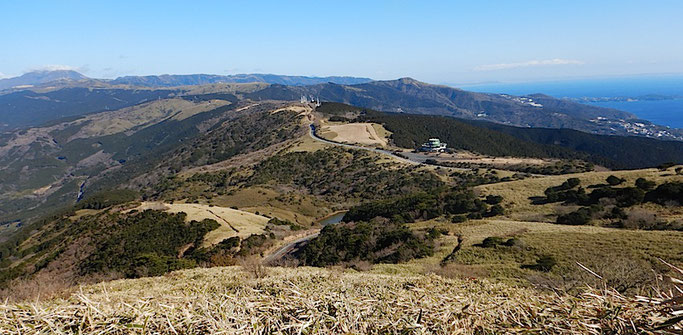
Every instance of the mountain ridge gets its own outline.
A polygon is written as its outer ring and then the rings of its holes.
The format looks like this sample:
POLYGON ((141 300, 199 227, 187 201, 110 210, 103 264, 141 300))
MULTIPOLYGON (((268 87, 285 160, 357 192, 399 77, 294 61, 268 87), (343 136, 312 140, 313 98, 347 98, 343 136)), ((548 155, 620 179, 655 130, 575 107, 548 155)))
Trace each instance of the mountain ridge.
POLYGON ((63 80, 74 81, 85 80, 89 78, 73 70, 40 70, 26 73, 20 76, 2 79, 0 79, 0 90, 26 85, 31 86, 63 80))
MULTIPOLYGON (((566 128, 604 135, 632 135, 669 140, 683 140, 683 130, 670 128, 639 119, 633 114, 619 110, 582 104, 566 99, 559 99, 542 94, 534 94, 523 96, 473 92, 447 86, 426 83, 406 77, 393 80, 371 81, 367 78, 343 77, 313 77, 248 74, 227 76, 198 74, 192 75, 131 76, 111 80, 85 79, 76 80, 66 79, 61 82, 50 82, 40 87, 18 90, 8 90, 0 95, 0 130, 39 125, 35 122, 31 123, 11 121, 18 118, 48 121, 56 119, 64 115, 52 111, 53 106, 48 104, 49 96, 66 89, 85 89, 94 94, 98 90, 119 90, 123 92, 140 92, 144 90, 168 90, 172 95, 237 93, 241 98, 255 101, 270 100, 299 101, 302 96, 333 102, 338 102, 385 112, 438 115, 485 121, 521 127, 562 129, 566 128), (21 110, 40 110, 44 115, 36 119, 31 115, 17 115, 18 105, 29 106, 39 105, 39 109, 25 108, 21 110), (266 82, 261 85, 249 89, 229 87, 253 82, 266 82), (26 99, 12 100, 14 94, 24 94, 26 99)), ((81 115, 95 111, 112 109, 101 105, 106 108, 68 110, 69 115, 81 115)), ((55 107, 81 104, 66 97, 51 104, 55 107)), ((79 74, 73 72, 77 79, 79 74)))
POLYGON ((148 87, 166 87, 209 84, 216 83, 241 83, 262 82, 272 84, 290 85, 297 86, 308 85, 331 82, 343 84, 355 84, 373 81, 369 78, 365 78, 345 76, 329 76, 325 77, 307 76, 297 76, 255 73, 255 74, 218 75, 206 74, 172 75, 168 74, 160 75, 136 76, 123 76, 110 81, 112 84, 124 84, 148 87))
POLYGON ((20 76, 0 79, 0 90, 16 88, 22 88, 47 84, 60 81, 91 81, 103 84, 116 85, 126 85, 142 87, 169 87, 202 85, 218 83, 246 83, 261 82, 271 84, 291 85, 296 86, 317 84, 331 82, 342 84, 356 84, 373 81, 369 78, 348 76, 328 76, 322 77, 251 73, 228 75, 202 74, 195 74, 175 75, 171 74, 136 76, 122 76, 112 79, 91 78, 73 70, 38 70, 25 73, 20 76))
POLYGON ((543 95, 516 96, 501 94, 471 92, 446 86, 423 83, 411 78, 402 78, 397 80, 377 81, 352 85, 343 85, 331 83, 296 87, 273 84, 261 90, 245 95, 251 99, 298 100, 301 96, 316 97, 322 101, 337 102, 385 112, 450 116, 460 118, 485 121, 522 127, 539 128, 568 128, 602 135, 634 135, 662 139, 683 140, 683 131, 656 125, 644 120, 640 120, 633 114, 614 109, 596 107, 543 95))

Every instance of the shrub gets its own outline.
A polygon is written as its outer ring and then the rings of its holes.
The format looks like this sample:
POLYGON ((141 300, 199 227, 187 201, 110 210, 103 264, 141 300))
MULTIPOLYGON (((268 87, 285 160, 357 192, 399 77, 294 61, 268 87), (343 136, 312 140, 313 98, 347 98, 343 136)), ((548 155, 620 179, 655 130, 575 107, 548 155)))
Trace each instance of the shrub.
POLYGON ((661 164, 656 167, 661 171, 665 171, 670 168, 676 165, 674 162, 668 162, 661 164))
POLYGON ((453 215, 451 219, 451 222, 454 223, 461 223, 467 221, 467 217, 463 215, 453 215))
POLYGON ((508 239, 504 244, 505 246, 512 247, 524 247, 525 244, 524 243, 521 239, 515 237, 508 239))
POLYGON ((253 234, 241 241, 240 248, 238 255, 243 256, 247 256, 259 253, 262 247, 266 242, 268 238, 265 234, 253 234))
POLYGON ((81 209, 101 209, 124 203, 132 201, 139 197, 139 193, 133 190, 121 189, 113 190, 98 192, 91 196, 87 197, 76 205, 76 208, 81 209))
POLYGON ((566 203, 577 203, 585 201, 587 197, 583 188, 579 188, 577 191, 573 189, 580 184, 580 180, 577 178, 570 178, 558 186, 550 187, 545 190, 544 193, 546 195, 545 202, 551 203, 563 201, 566 203))
POLYGON ((266 268, 261 260, 258 256, 252 255, 245 257, 240 260, 240 264, 243 270, 244 271, 250 274, 257 279, 265 278, 268 274, 267 268, 266 268))
POLYGON ((604 187, 592 191, 589 195, 589 200, 582 202, 584 205, 596 204, 603 198, 608 198, 615 199, 617 206, 624 207, 629 207, 640 203, 643 201, 645 194, 643 190, 633 187, 618 188, 604 187))
POLYGON ((216 245, 216 247, 219 247, 224 249, 228 249, 237 248, 240 244, 240 239, 238 236, 234 236, 223 240, 216 245))
POLYGON ((503 199, 503 197, 498 195, 487 195, 486 198, 485 202, 490 205, 495 205, 501 203, 503 199))
POLYGON ((611 175, 606 178, 606 182, 610 185, 615 186, 623 183, 624 181, 625 183, 625 179, 619 178, 613 175, 611 175))
POLYGON ((329 121, 334 122, 350 122, 351 120, 351 119, 341 116, 334 115, 329 117, 329 121))
POLYGON ((485 214, 486 217, 491 217, 495 216, 502 215, 505 213, 505 209, 500 205, 497 204, 490 207, 490 208, 485 214))
POLYGON ((481 246, 482 247, 487 248, 491 248, 495 247, 499 245, 502 245, 506 242, 500 237, 487 237, 482 241, 481 246))
POLYGON ((647 193, 645 197, 645 201, 652 202, 662 205, 664 205, 668 202, 675 202, 679 204, 683 204, 683 183, 679 182, 668 182, 660 185, 655 189, 647 193))
POLYGON ((656 183, 654 182, 641 177, 641 178, 636 179, 635 184, 639 189, 646 191, 652 190, 656 185, 656 183))
POLYGON ((528 265, 524 265, 521 267, 543 272, 548 272, 552 270, 552 269, 557 263, 556 259, 552 256, 548 255, 544 255, 540 257, 536 260, 536 264, 528 265))
POLYGON ((566 225, 585 225, 589 223, 591 219, 592 214, 590 210, 584 207, 582 207, 576 211, 566 214, 558 216, 556 223, 566 225))

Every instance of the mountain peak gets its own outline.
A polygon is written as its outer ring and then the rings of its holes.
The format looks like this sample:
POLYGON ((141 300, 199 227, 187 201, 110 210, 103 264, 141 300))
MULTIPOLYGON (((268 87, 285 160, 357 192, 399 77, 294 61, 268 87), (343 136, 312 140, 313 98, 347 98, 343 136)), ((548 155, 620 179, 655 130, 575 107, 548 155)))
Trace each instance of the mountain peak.
POLYGON ((89 78, 76 71, 72 70, 37 70, 29 72, 17 77, 9 78, 0 80, 0 90, 21 86, 31 86, 48 83, 50 82, 64 80, 77 81, 87 79, 89 78))
POLYGON ((404 78, 399 78, 398 81, 402 83, 410 84, 415 83, 422 83, 412 78, 408 77, 402 77, 404 78))

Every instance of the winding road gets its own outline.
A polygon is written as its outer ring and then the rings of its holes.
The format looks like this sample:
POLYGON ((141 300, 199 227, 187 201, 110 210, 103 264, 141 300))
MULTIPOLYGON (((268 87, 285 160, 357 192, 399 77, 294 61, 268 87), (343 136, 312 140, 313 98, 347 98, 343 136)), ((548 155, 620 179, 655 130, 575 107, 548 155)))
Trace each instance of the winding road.
MULTIPOLYGON (((424 164, 427 159, 439 159, 432 157, 428 157, 422 154, 407 152, 400 153, 408 158, 400 157, 393 152, 388 150, 377 148, 360 146, 351 144, 332 141, 321 137, 316 132, 316 126, 311 123, 309 127, 309 136, 315 140, 324 143, 332 145, 344 147, 352 149, 364 150, 386 155, 390 156, 395 159, 401 162, 415 165, 424 164)), ((263 263, 270 265, 273 265, 285 256, 299 248, 306 243, 319 235, 319 231, 316 232, 293 241, 275 250, 275 251, 264 257, 263 263)), ((450 167, 441 167, 444 168, 458 170, 468 170, 466 169, 454 168, 450 167)))
POLYGON ((270 254, 264 258, 263 263, 267 265, 275 265, 278 260, 282 259, 286 255, 299 248, 305 244, 319 235, 319 230, 318 232, 308 235, 293 241, 279 248, 274 252, 270 254))

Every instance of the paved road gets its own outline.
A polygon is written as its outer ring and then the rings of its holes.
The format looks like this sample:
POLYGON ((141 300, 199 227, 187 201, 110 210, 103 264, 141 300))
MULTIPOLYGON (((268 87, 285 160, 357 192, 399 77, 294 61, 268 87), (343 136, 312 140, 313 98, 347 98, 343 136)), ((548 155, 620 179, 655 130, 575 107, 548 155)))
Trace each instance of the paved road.
POLYGON ((323 138, 317 135, 315 125, 311 124, 309 131, 309 135, 314 139, 321 142, 333 145, 356 149, 369 151, 387 155, 389 155, 403 162, 411 164, 420 164, 425 161, 420 161, 407 159, 396 155, 391 151, 377 148, 370 147, 366 147, 344 143, 335 142, 323 138))
POLYGON ((279 260, 286 255, 299 248, 309 241, 318 236, 320 232, 317 232, 298 239, 276 250, 276 251, 265 257, 263 262, 268 265, 274 265, 275 262, 279 260))

